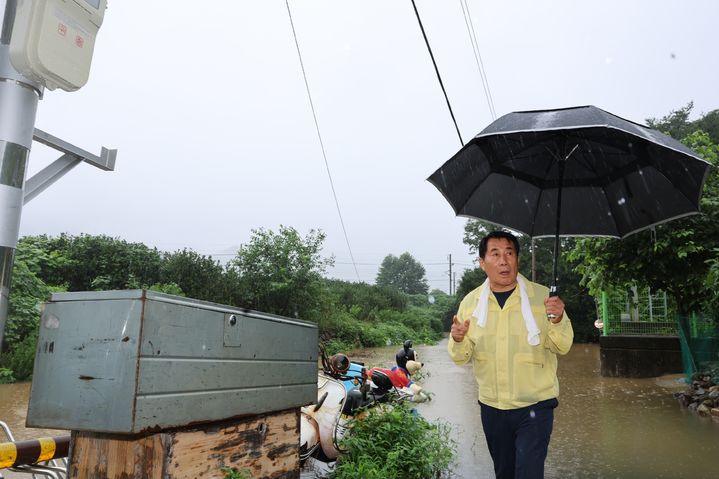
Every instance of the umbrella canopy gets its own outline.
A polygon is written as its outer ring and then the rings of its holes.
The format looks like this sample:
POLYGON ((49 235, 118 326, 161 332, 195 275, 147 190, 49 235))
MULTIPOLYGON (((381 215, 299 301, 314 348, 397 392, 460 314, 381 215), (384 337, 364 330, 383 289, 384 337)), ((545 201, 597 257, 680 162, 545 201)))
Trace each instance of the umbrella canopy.
POLYGON ((427 179, 442 193, 458 215, 480 219, 524 233, 531 237, 562 236, 603 236, 621 238, 654 225, 699 212, 699 202, 710 164, 681 143, 657 131, 619 117, 593 106, 583 106, 556 110, 514 112, 499 118, 482 131, 427 179))

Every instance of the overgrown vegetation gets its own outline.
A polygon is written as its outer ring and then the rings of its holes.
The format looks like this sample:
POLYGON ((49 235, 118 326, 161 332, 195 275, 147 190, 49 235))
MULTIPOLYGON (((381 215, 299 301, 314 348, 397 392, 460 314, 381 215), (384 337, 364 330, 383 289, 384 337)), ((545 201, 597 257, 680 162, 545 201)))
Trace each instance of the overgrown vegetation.
POLYGON ((251 475, 247 472, 243 471, 236 470, 238 469, 225 467, 220 470, 225 474, 223 479, 251 479, 251 475))
POLYGON ((341 447, 348 452, 340 456, 335 472, 335 479, 385 479, 389 478, 402 479, 425 479, 447 477, 455 457, 456 446, 449 434, 449 427, 443 423, 431 424, 412 410, 408 405, 403 403, 390 407, 376 407, 354 420, 347 434, 341 442, 341 447))
POLYGON ((34 236, 22 238, 17 245, 5 339, 0 355, 0 381, 7 382, 27 380, 31 378, 41 306, 53 291, 68 291, 146 288, 168 293, 317 322, 329 353, 359 348, 400 344, 409 337, 418 343, 432 343, 441 337, 443 311, 435 305, 447 303, 441 290, 434 292, 435 304, 428 303, 426 294, 411 296, 392 286, 380 286, 325 279, 325 269, 334 261, 321 255, 324 233, 312 230, 304 237, 291 227, 280 227, 279 231, 256 230, 249 241, 227 265, 187 249, 168 253, 117 238, 87 235, 34 236))

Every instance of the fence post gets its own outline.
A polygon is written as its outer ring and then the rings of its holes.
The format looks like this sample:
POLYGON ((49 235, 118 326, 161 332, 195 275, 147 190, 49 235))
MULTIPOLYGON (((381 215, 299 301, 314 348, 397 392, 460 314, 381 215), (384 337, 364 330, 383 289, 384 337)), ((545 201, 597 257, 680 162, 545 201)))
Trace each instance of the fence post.
POLYGON ((609 334, 609 318, 608 295, 606 291, 602 291, 601 296, 601 305, 603 325, 603 333, 605 336, 609 334))
POLYGON ((696 338, 699 336, 698 332, 697 317, 695 312, 692 312, 690 316, 690 326, 691 330, 690 337, 692 338, 696 338))

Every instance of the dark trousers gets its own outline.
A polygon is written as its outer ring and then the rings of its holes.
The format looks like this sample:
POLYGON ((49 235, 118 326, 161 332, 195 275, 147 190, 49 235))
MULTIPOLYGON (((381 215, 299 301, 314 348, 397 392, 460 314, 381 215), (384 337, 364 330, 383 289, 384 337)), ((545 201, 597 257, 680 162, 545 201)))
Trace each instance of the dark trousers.
POLYGON ((553 425, 554 409, 558 404, 558 399, 552 398, 524 408, 509 410, 500 410, 481 403, 481 416, 483 428, 490 454, 493 460, 496 479, 541 479, 544 475, 544 466, 553 425))

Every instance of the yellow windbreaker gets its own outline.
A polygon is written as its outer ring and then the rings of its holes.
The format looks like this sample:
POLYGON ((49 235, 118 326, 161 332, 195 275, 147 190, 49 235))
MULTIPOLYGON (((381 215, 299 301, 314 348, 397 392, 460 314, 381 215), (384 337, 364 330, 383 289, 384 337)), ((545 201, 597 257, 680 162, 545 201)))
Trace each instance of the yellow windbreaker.
POLYGON ((557 356, 568 353, 573 341, 573 330, 566 311, 561 322, 554 324, 547 320, 544 301, 548 296, 548 288, 525 279, 527 294, 536 323, 540 331, 540 343, 534 347, 528 343, 526 326, 521 312, 519 288, 517 286, 501 310, 493 294, 489 295, 487 322, 482 329, 477 324, 477 318, 472 316, 482 290, 481 286, 472 291, 462 300, 457 314, 460 321, 470 320, 470 328, 464 340, 458 344, 450 337, 448 347, 449 354, 454 362, 461 365, 471 360, 479 389, 479 400, 483 403, 499 409, 514 409, 528 406, 543 400, 559 397, 559 386, 556 374, 557 368, 557 356))

